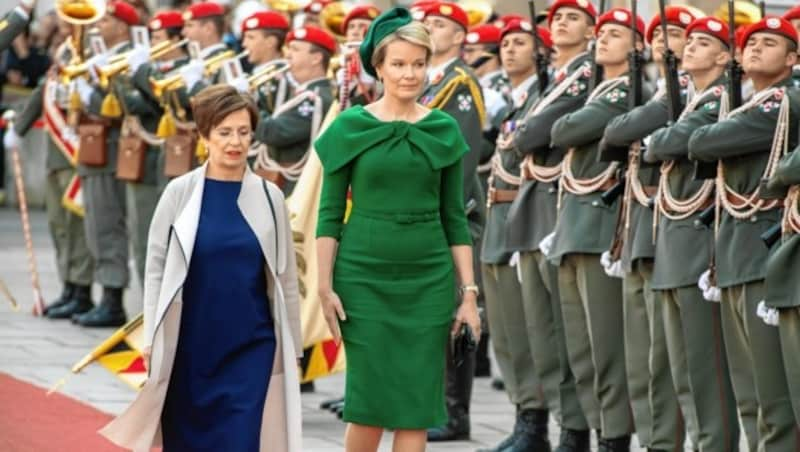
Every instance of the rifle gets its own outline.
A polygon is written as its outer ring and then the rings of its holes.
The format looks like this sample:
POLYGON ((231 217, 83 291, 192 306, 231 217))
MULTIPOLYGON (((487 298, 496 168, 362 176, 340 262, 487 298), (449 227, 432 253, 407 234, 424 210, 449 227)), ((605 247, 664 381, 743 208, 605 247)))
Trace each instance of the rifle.
POLYGON ((546 90, 549 80, 548 68, 549 64, 548 57, 540 51, 539 47, 541 40, 536 22, 536 15, 535 0, 528 0, 530 20, 533 36, 533 50, 535 60, 540 94, 546 90))
MULTIPOLYGON (((643 79, 642 75, 643 59, 642 54, 637 48, 637 29, 636 25, 637 13, 637 0, 632 0, 631 17, 631 22, 630 26, 632 34, 632 39, 631 41, 632 47, 628 55, 630 78, 629 112, 642 104, 643 100, 643 79)), ((600 146, 598 157, 600 161, 612 161, 627 162, 630 145, 621 146, 609 145, 603 141, 600 146)))
MULTIPOLYGON (((603 78, 603 68, 596 63, 596 48, 597 44, 596 40, 595 40, 591 57, 592 63, 592 76, 590 81, 589 92, 593 91, 595 87, 601 83, 603 78)), ((598 16, 603 14, 605 10, 606 4, 606 0, 600 0, 600 4, 598 14, 598 16)))
MULTIPOLYGON (((734 9, 734 0, 728 0, 729 41, 730 55, 730 59, 727 70, 728 74, 728 82, 729 110, 733 110, 742 105, 742 96, 741 87, 743 70, 739 63, 735 60, 736 52, 734 9)), ((716 177, 716 164, 713 162, 703 162, 695 161, 695 179, 710 179, 716 177)))
POLYGON ((758 2, 761 16, 762 20, 766 15, 766 2, 764 1, 760 1, 758 2))
POLYGON ((659 0, 659 8, 662 19, 661 24, 661 29, 665 47, 663 59, 665 83, 666 81, 667 102, 669 114, 669 118, 668 125, 672 125, 679 117, 683 108, 680 95, 680 83, 678 73, 678 58, 672 50, 669 45, 667 24, 665 19, 666 17, 665 8, 665 0, 659 0))

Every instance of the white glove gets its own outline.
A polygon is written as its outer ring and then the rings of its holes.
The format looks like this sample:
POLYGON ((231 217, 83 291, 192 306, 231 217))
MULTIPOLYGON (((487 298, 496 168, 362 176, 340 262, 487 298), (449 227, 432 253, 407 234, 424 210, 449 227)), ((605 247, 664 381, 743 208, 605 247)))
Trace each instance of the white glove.
POLYGON ((134 47, 128 54, 127 58, 127 62, 129 66, 131 73, 135 73, 141 66, 149 61, 150 53, 150 49, 142 45, 134 47))
POLYGON ((86 61, 87 66, 89 70, 89 73, 95 83, 99 81, 99 75, 97 71, 97 68, 104 66, 108 64, 108 56, 106 53, 102 53, 93 56, 86 61))
POLYGON ((94 89, 88 82, 84 77, 77 77, 74 81, 74 88, 77 92, 84 107, 90 106, 92 94, 94 93, 94 89))
POLYGON ((621 260, 612 260, 611 256, 610 251, 604 251, 601 256, 601 264, 603 267, 605 272, 609 277, 616 278, 624 278, 625 272, 623 268, 621 260))
POLYGON ((336 82, 337 86, 341 87, 343 85, 346 72, 344 68, 341 68, 336 71, 336 82))
POLYGON ((710 270, 706 270, 700 277, 698 281, 698 286, 703 293, 703 296, 705 300, 713 302, 721 302, 721 292, 719 288, 715 286, 711 285, 710 276, 710 270))
POLYGON ((20 138, 15 131, 13 127, 8 127, 5 132, 3 139, 3 144, 6 151, 16 148, 18 148, 20 142, 20 138))
POLYGON ((778 326, 779 322, 779 313, 777 309, 773 308, 767 307, 765 303, 765 300, 761 300, 758 304, 757 309, 757 315, 763 320, 765 324, 772 326, 778 326))
POLYGON ((555 231, 546 236, 540 241, 539 245, 539 249, 545 257, 549 256, 553 246, 555 235, 555 231))
POLYGON ((507 106, 507 103, 502 94, 497 91, 492 89, 484 88, 483 93, 485 102, 486 112, 488 117, 492 118, 496 117, 501 110, 507 106))
POLYGON ((511 256, 509 260, 509 266, 515 267, 516 271, 517 278, 520 283, 522 283, 522 272, 520 262, 520 253, 516 250, 511 256))
POLYGON ((21 5, 29 10, 33 10, 35 6, 36 0, 21 0, 20 3, 21 5))
POLYGON ((249 93, 250 87, 248 81, 243 77, 237 77, 227 82, 232 86, 237 89, 238 92, 245 94, 249 93))
POLYGON ((195 84, 203 79, 204 69, 204 63, 200 60, 193 60, 180 68, 179 72, 186 86, 187 90, 191 91, 195 84))

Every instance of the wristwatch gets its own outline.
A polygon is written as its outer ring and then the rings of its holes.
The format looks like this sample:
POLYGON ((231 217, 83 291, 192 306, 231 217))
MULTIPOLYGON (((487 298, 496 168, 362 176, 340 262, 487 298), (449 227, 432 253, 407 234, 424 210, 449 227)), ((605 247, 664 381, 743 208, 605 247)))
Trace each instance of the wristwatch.
POLYGON ((459 295, 462 296, 467 292, 474 292, 476 296, 476 297, 480 295, 480 291, 479 287, 475 284, 465 284, 458 287, 459 295))

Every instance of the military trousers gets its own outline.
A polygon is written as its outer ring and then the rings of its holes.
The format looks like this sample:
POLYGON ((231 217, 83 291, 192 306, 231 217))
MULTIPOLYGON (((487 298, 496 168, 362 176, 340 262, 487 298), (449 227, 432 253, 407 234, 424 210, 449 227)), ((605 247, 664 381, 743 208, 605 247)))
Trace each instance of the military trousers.
POLYGON ((712 452, 734 452, 739 450, 739 424, 723 338, 719 304, 705 301, 699 288, 695 285, 658 291, 662 310, 665 333, 673 383, 687 427, 689 435, 696 449, 712 452))
POLYGON ((522 278, 522 296, 528 340, 534 363, 543 387, 550 409, 562 427, 574 430, 588 430, 589 425, 579 402, 575 380, 569 365, 558 288, 558 271, 539 250, 520 253, 519 268, 522 278))
POLYGON ((800 424, 800 358, 800 318, 800 307, 792 307, 779 310, 779 330, 782 354, 785 365, 788 387, 796 422, 800 424))
POLYGON ((633 430, 633 421, 631 417, 625 366, 625 346, 622 332, 624 327, 621 280, 607 276, 600 262, 600 254, 575 254, 563 255, 558 270, 558 282, 569 360, 576 382, 580 402, 591 427, 602 429, 602 438, 615 438, 631 434, 633 430), (599 412, 600 426, 594 423, 598 416, 599 412))
POLYGON ((490 329, 493 349, 510 401, 521 409, 547 409, 548 407, 543 388, 535 368, 528 340, 521 339, 527 337, 525 317, 520 284, 515 269, 509 265, 484 263, 481 267, 486 306, 487 317, 490 329))
POLYGON ((126 288, 129 281, 128 258, 129 254, 126 221, 126 206, 125 183, 117 179, 113 173, 102 173, 82 176, 86 213, 84 219, 85 230, 88 247, 95 261, 95 281, 104 287, 115 288, 126 288))
MULTIPOLYGON (((778 328, 765 324, 757 314, 758 303, 763 300, 766 292, 763 279, 722 289, 722 325, 734 391, 741 413, 743 403, 748 410, 755 400, 756 432, 747 431, 749 445, 752 451, 767 452, 776 451, 796 451, 798 447, 798 432, 792 409, 783 359, 778 328)), ((745 428, 749 428, 742 414, 745 428)))
POLYGON ((94 264, 92 256, 88 249, 83 218, 63 206, 62 198, 70 182, 75 174, 75 170, 71 168, 49 170, 46 181, 45 203, 50 233, 54 244, 58 274, 62 282, 86 286, 91 285, 93 276, 94 264))
POLYGON ((684 442, 684 423, 673 384, 665 335, 662 311, 651 286, 651 279, 654 265, 652 259, 638 259, 632 263, 632 272, 627 272, 623 280, 623 297, 625 352, 628 388, 634 420, 635 429, 640 445, 659 450, 674 451, 682 450, 684 442))
POLYGON ((128 230, 138 276, 140 284, 143 284, 149 227, 162 190, 160 186, 155 184, 133 183, 126 183, 126 197, 128 230))

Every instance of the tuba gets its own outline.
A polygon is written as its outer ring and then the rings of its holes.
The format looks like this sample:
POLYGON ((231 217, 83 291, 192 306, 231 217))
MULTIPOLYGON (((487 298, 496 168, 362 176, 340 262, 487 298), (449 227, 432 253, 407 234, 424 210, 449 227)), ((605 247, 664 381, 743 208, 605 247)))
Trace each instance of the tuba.
POLYGON ((347 15, 354 5, 349 2, 341 1, 335 1, 326 5, 319 14, 319 21, 322 28, 336 38, 338 42, 343 42, 345 38, 346 30, 343 29, 343 24, 347 15))
POLYGON ((468 18, 469 28, 487 23, 493 14, 492 2, 488 0, 462 0, 456 3, 466 12, 468 18))

